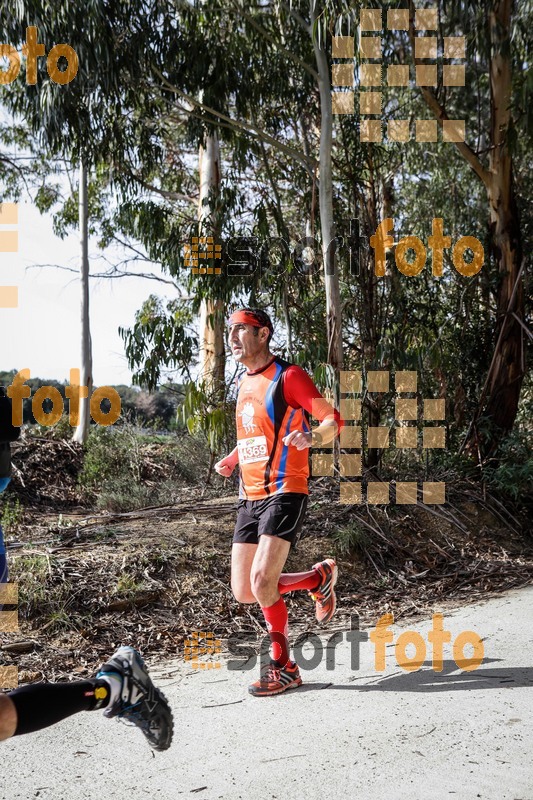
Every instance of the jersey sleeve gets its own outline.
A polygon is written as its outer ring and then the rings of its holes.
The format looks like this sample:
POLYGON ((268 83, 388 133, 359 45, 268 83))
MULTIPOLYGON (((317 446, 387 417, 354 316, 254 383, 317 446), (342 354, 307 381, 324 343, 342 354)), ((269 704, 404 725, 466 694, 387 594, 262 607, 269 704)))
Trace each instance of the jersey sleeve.
POLYGON ((322 395, 308 374, 300 367, 292 364, 283 374, 283 393, 288 404, 295 408, 302 408, 314 418, 321 422, 327 417, 333 415, 338 426, 337 433, 339 433, 344 424, 340 417, 339 411, 334 408, 322 395))

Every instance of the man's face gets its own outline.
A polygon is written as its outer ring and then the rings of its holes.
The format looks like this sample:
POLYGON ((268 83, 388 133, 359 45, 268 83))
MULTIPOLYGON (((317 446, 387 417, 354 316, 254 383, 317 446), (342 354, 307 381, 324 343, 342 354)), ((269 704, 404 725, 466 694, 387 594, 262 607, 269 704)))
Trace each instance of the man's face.
POLYGON ((261 335, 268 331, 268 328, 255 328, 251 325, 242 323, 236 323, 228 328, 228 342, 235 360, 239 363, 245 364, 249 361, 253 361, 262 353, 268 350, 266 343, 267 336, 261 335))

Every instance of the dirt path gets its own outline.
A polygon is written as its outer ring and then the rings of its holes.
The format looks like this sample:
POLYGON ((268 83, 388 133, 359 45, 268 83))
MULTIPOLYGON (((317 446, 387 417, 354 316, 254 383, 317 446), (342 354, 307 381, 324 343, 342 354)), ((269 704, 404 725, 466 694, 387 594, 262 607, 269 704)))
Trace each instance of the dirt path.
MULTIPOLYGON (((451 645, 444 645, 444 670, 440 674, 432 670, 430 645, 423 669, 410 673, 397 666, 394 645, 387 645, 386 671, 378 674, 374 667, 374 644, 361 642, 359 670, 352 670, 350 646, 345 640, 336 647, 335 670, 327 670, 325 658, 315 670, 303 672, 304 686, 278 698, 254 699, 245 690, 258 672, 228 670, 226 656, 213 656, 222 667, 200 670, 183 661, 151 666, 171 701, 176 724, 175 743, 168 753, 152 754, 140 733, 103 718, 100 713, 77 715, 48 730, 2 744, 1 800, 87 800, 93 798, 174 800, 178 794, 212 800, 218 798, 318 800, 354 796, 362 800, 411 800, 421 798, 471 800, 533 800, 533 768, 530 756, 533 736, 533 587, 526 587, 483 602, 445 612, 444 623, 454 638, 465 629, 477 632, 484 640, 485 660, 477 670, 462 673, 454 663, 451 645)), ((431 621, 427 619, 391 626, 396 639, 401 630, 414 629, 426 639, 431 621)), ((309 659, 314 650, 307 644, 302 654, 309 659)))

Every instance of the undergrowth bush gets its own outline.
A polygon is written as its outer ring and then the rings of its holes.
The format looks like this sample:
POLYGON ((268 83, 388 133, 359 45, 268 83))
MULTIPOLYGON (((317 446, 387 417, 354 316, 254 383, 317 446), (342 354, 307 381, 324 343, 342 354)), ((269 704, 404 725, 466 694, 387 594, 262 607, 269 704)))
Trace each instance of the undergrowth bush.
POLYGON ((83 469, 80 474, 79 484, 84 500, 95 502, 97 508, 118 512, 175 502, 179 497, 184 485, 197 485, 205 482, 209 463, 209 455, 206 444, 198 438, 186 434, 166 436, 141 431, 130 422, 112 429, 99 428, 90 432, 85 448, 83 469))
POLYGON ((533 505, 533 459, 531 443, 531 433, 525 428, 519 428, 510 433, 500 444, 494 458, 484 469, 483 475, 488 487, 505 497, 510 497, 519 506, 533 505))

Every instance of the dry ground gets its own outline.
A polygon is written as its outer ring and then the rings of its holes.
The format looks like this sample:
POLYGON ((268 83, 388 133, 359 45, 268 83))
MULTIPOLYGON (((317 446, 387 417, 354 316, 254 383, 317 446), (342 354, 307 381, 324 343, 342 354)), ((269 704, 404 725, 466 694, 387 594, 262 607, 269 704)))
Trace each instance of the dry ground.
MULTIPOLYGON (((223 640, 233 633, 242 632, 258 643, 264 634, 260 615, 255 608, 236 604, 229 589, 229 558, 237 497, 201 498, 199 489, 183 490, 181 503, 118 514, 89 515, 87 511, 26 513, 8 552, 12 579, 19 582, 19 631, 0 636, 0 663, 18 665, 20 682, 88 676, 120 644, 130 643, 142 650, 145 656, 183 657, 184 640, 194 631, 210 631, 223 640)), ((489 510, 469 501, 431 511, 418 507, 406 511, 341 506, 333 502, 326 482, 315 486, 302 540, 289 558, 287 571, 301 571, 327 555, 336 555, 340 567, 338 627, 347 627, 347 617, 356 611, 366 623, 391 610, 396 619, 445 608, 449 602, 470 603, 509 588, 522 586, 533 581, 533 539, 524 527, 519 531, 501 508, 489 510)), ((306 593, 296 593, 288 600, 293 633, 315 628, 313 605, 306 593)))

